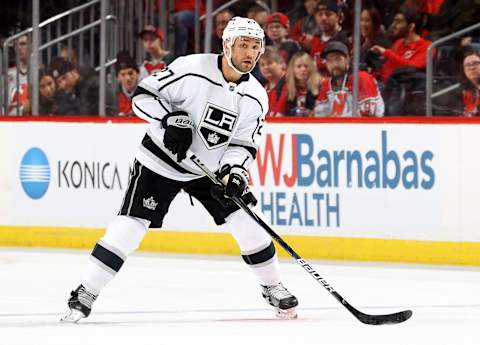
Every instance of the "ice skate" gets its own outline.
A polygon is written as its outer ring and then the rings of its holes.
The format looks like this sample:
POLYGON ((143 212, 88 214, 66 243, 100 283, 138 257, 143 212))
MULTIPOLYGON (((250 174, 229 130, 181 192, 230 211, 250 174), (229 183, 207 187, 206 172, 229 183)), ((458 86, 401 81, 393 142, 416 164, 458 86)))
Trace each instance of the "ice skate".
POLYGON ((279 284, 268 286, 262 286, 262 295, 269 304, 275 308, 276 316, 282 319, 293 319, 297 318, 297 314, 295 308, 298 304, 297 298, 290 293, 281 283, 277 283, 279 284))
POLYGON ((80 319, 88 317, 91 311, 92 305, 95 300, 96 300, 97 296, 87 291, 83 285, 80 285, 76 290, 71 292, 71 296, 68 301, 68 306, 70 309, 61 319, 62 322, 77 323, 80 319))

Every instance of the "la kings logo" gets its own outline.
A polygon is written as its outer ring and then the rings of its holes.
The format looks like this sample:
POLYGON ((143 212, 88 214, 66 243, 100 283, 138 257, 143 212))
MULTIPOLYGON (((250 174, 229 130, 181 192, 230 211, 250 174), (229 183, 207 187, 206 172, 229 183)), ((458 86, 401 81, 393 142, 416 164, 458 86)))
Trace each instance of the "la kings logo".
POLYGON ((198 132, 208 149, 215 149, 227 144, 237 124, 238 114, 217 105, 207 103, 199 126, 198 127, 198 132))

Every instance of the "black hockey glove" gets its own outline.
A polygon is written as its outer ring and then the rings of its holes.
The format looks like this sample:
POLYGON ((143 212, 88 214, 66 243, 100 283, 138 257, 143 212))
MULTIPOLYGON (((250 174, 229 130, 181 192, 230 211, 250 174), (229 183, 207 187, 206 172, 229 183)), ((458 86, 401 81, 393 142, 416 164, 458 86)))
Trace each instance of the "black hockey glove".
POLYGON ((185 111, 175 111, 164 116, 162 120, 162 125, 165 131, 163 142, 165 147, 173 153, 177 155, 177 162, 180 162, 186 158, 186 153, 192 143, 193 129, 193 122, 185 111))
POLYGON ((225 169, 229 169, 228 175, 224 176, 223 180, 225 184, 225 195, 230 198, 235 197, 241 197, 245 191, 247 187, 248 183, 248 174, 245 168, 239 165, 235 165, 231 167, 227 165, 225 169))
POLYGON ((218 176, 224 181, 225 185, 223 186, 217 185, 213 185, 211 189, 211 193, 214 199, 216 199, 223 206, 227 208, 234 206, 236 204, 229 198, 234 197, 241 197, 245 193, 248 183, 248 175, 246 170, 242 166, 236 165, 232 167, 230 165, 226 165, 222 167, 218 173, 218 176))

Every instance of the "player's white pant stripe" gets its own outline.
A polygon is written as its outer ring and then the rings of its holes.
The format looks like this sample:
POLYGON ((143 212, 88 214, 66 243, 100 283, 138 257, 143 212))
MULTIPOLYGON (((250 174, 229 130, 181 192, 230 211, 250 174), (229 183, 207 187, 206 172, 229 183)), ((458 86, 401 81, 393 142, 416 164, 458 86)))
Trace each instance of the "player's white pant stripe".
POLYGON ((135 193, 137 186, 138 181, 142 173, 142 171, 143 165, 140 165, 139 173, 137 177, 136 178, 132 192, 131 196, 130 197, 129 208, 128 206, 127 214, 129 214, 133 203, 135 193))

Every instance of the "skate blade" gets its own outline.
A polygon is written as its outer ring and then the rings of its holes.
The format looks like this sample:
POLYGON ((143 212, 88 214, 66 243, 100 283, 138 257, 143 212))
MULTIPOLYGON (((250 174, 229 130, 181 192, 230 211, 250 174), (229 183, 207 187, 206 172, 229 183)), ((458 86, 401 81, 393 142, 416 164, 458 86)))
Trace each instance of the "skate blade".
POLYGON ((282 319, 288 320, 295 319, 298 317, 296 310, 293 308, 282 310, 284 309, 275 308, 275 313, 277 318, 282 319))
POLYGON ((68 311, 60 320, 60 322, 73 323, 77 323, 80 319, 85 318, 85 315, 81 312, 78 310, 73 309, 73 310, 68 311))

